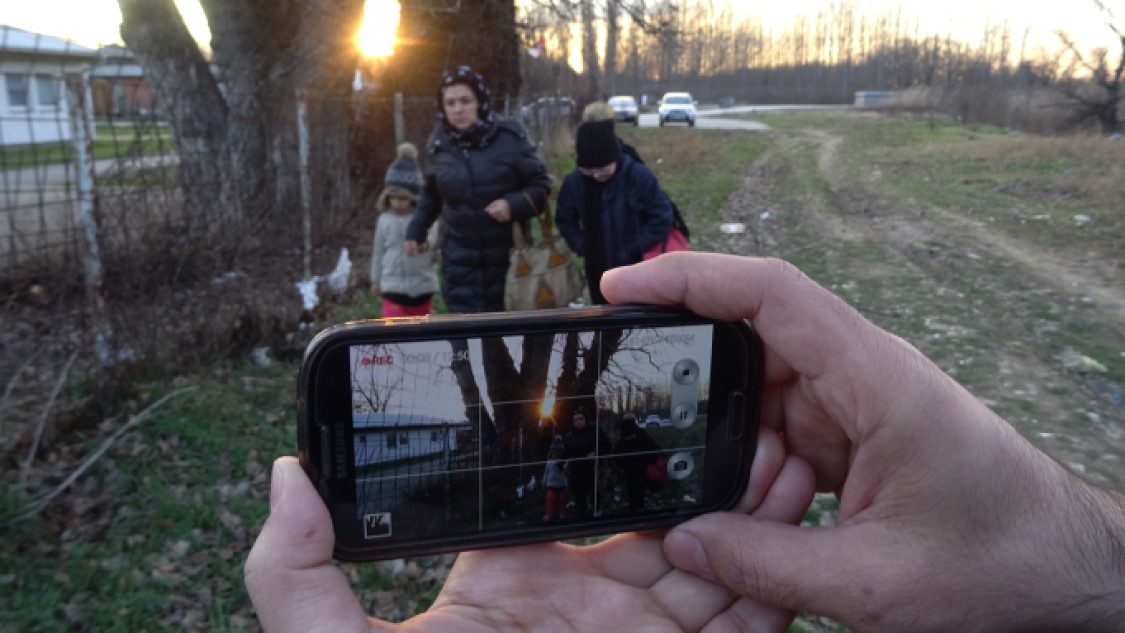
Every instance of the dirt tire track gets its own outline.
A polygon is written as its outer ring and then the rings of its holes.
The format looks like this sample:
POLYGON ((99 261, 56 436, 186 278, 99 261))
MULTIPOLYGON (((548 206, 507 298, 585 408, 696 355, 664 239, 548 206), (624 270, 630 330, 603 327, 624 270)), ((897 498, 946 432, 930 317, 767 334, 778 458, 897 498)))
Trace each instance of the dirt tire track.
MULTIPOLYGON (((979 250, 994 253, 1017 264, 1031 274, 1041 285, 1053 288, 1062 294, 1077 296, 1089 296, 1094 299, 1093 310, 1101 314, 1099 319, 1108 327, 1116 329, 1125 322, 1125 285, 1105 281, 1113 278, 1112 271, 1100 266, 1075 266, 1068 260, 1058 258, 1040 248, 991 229, 987 224, 940 207, 927 205, 919 215, 937 219, 942 228, 963 243, 976 243, 979 250)), ((821 174, 833 190, 843 198, 854 197, 853 190, 846 185, 839 166, 839 148, 842 138, 820 130, 808 130, 809 135, 820 143, 818 154, 818 164, 821 174)), ((916 237, 916 231, 910 231, 912 224, 901 223, 895 228, 911 237, 916 237)), ((867 196, 872 205, 885 206, 875 196, 867 196)), ((903 237, 882 231, 884 237, 899 240, 903 237)))
MULTIPOLYGON (((737 254, 785 255, 803 247, 786 235, 787 227, 799 226, 823 237, 827 243, 872 241, 901 262, 885 261, 863 267, 863 277, 902 281, 907 277, 922 288, 941 290, 949 281, 941 254, 935 255, 927 244, 946 243, 949 256, 967 256, 1004 271, 1018 271, 1018 280, 1062 301, 1092 297, 1093 304, 1084 301, 1085 315, 1120 341, 1125 341, 1125 291, 1101 279, 1091 280, 1089 272, 980 223, 943 208, 894 205, 872 190, 847 183, 840 155, 842 138, 827 131, 808 128, 794 132, 777 132, 770 148, 745 170, 742 188, 734 193, 720 214, 725 222, 745 222, 747 234, 727 237, 726 250, 737 254), (781 204, 770 198, 771 177, 785 169, 778 158, 797 149, 810 149, 815 153, 817 177, 827 184, 828 195, 810 195, 798 202, 781 204), (904 272, 902 263, 918 273, 904 272)), ((1067 465, 1093 479, 1125 489, 1125 468, 1118 457, 1125 451, 1125 407, 1115 406, 1099 395, 1088 377, 1073 374, 1038 350, 1030 327, 1026 336, 1013 343, 990 345, 978 352, 997 366, 997 374, 986 386, 973 388, 991 407, 1034 399, 1034 414, 1008 417, 1025 435, 1067 465)), ((958 327, 976 327, 976 322, 957 322, 958 327)), ((985 286, 1001 282, 984 278, 985 286)))

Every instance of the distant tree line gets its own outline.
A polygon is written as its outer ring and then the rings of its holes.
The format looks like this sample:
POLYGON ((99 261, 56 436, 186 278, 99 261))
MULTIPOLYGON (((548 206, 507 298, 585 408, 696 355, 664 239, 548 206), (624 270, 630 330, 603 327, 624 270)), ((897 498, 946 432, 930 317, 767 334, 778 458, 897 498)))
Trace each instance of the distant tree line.
MULTIPOLYGON (((974 43, 959 41, 950 34, 924 31, 920 18, 901 8, 874 14, 862 12, 858 0, 828 0, 814 16, 801 16, 783 27, 767 27, 758 17, 734 10, 734 3, 693 0, 533 0, 520 19, 528 45, 546 42, 544 53, 525 66, 525 88, 534 93, 569 92, 584 101, 613 94, 649 95, 653 100, 666 90, 690 90, 699 99, 713 101, 724 98, 753 103, 851 103, 856 91, 926 89, 952 92, 985 88, 1014 92, 1030 103, 1033 91, 1051 91, 1071 107, 1074 121, 1095 120, 1106 130, 1117 130, 1122 71, 1125 66, 1125 38, 1119 50, 1098 49, 1086 53, 1064 33, 1059 33, 1058 48, 1029 50, 1029 31, 1013 34, 1009 23, 989 23, 974 43), (572 33, 579 33, 583 75, 573 78, 555 66, 568 66, 572 33)), ((1093 0, 1108 28, 1122 38, 1108 1, 1093 0)))
MULTIPOLYGON (((513 0, 402 0, 396 53, 380 67, 367 103, 358 103, 352 80, 362 63, 354 39, 364 0, 299 0, 279 5, 269 0, 200 0, 212 33, 210 60, 192 40, 171 0, 118 0, 123 13, 122 37, 141 62, 176 135, 186 204, 199 210, 231 206, 247 231, 271 222, 275 214, 293 213, 303 198, 321 218, 349 219, 375 195, 383 168, 393 156, 395 115, 390 95, 401 93, 409 103, 432 102, 442 72, 467 63, 486 75, 496 98, 509 104, 551 94, 569 96, 583 103, 619 93, 657 97, 667 90, 690 90, 703 101, 726 99, 748 102, 848 103, 857 90, 926 90, 924 102, 972 119, 989 110, 1003 111, 996 122, 1013 125, 1046 107, 1065 107, 1072 122, 1094 121, 1107 131, 1118 130, 1125 43, 1108 0, 1091 0, 1121 43, 1120 50, 1085 51, 1061 32, 1057 51, 1027 50, 1028 32, 1014 36, 1006 23, 989 24, 973 45, 922 28, 919 18, 902 9, 873 14, 861 12, 859 0, 829 0, 815 15, 799 17, 784 27, 768 27, 754 15, 736 12, 732 0, 531 0, 518 6, 513 0), (299 168, 299 110, 306 113, 309 167, 299 168), (570 67, 571 45, 581 52, 581 74, 570 67), (297 185, 306 175, 309 186, 301 193, 297 185)), ((231 243, 237 252, 246 242, 236 239, 231 243)))

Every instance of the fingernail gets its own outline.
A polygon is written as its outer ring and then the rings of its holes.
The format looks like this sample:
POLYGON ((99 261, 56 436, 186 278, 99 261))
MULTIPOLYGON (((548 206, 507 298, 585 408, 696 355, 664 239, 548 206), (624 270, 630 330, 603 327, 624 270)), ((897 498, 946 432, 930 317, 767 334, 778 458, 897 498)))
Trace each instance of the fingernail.
POLYGON ((665 552, 670 562, 679 569, 708 578, 712 577, 710 566, 701 543, 694 535, 682 530, 674 530, 665 538, 665 552))
POLYGON ((270 514, 272 514, 277 506, 279 505, 284 487, 284 468, 281 467, 280 460, 274 462, 271 473, 271 483, 269 501, 270 514))

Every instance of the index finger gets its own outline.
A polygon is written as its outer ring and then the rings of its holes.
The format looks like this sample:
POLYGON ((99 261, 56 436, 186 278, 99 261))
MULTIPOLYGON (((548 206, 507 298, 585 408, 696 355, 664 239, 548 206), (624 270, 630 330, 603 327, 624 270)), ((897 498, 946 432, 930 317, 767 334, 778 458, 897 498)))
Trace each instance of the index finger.
POLYGON ((610 270, 602 277, 601 290, 612 303, 641 303, 663 305, 682 305, 702 316, 728 321, 748 319, 762 337, 772 358, 767 359, 771 382, 792 370, 809 378, 819 378, 832 359, 857 353, 857 339, 874 327, 840 299, 811 280, 795 267, 783 260, 688 252, 669 253, 637 265, 610 270))

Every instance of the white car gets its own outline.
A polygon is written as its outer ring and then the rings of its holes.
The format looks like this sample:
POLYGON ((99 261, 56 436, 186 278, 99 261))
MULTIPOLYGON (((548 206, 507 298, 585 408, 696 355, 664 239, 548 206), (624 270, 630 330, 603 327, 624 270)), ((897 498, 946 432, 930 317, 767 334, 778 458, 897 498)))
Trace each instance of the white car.
POLYGON ((658 112, 660 127, 669 122, 684 122, 694 128, 696 117, 696 108, 697 102, 693 99, 691 94, 686 92, 670 92, 665 94, 659 103, 658 112))
POLYGON ((635 98, 628 96, 614 96, 609 99, 607 103, 614 112, 617 120, 624 122, 631 123, 635 126, 638 125, 638 106, 635 98))
POLYGON ((656 414, 650 414, 645 418, 644 425, 645 428, 650 428, 666 426, 670 426, 671 422, 668 418, 662 418, 656 414))

